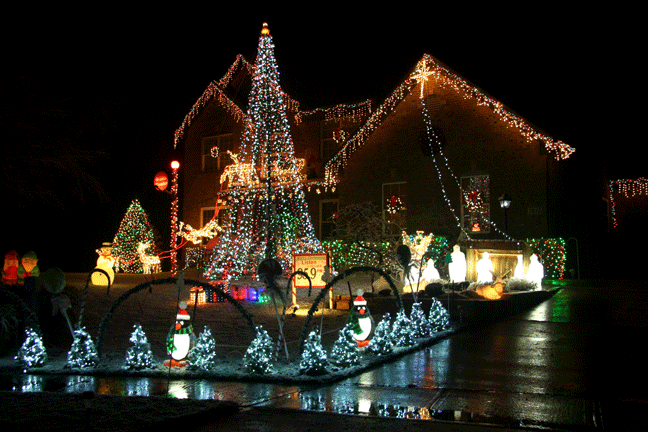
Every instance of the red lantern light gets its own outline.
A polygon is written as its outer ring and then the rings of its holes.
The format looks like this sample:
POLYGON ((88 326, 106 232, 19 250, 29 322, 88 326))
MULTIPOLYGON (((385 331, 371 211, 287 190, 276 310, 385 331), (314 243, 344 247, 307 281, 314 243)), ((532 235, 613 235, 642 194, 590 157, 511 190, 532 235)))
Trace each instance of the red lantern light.
POLYGON ((156 188, 160 191, 165 191, 168 186, 169 181, 167 175, 164 171, 160 171, 155 175, 154 180, 154 184, 156 188))

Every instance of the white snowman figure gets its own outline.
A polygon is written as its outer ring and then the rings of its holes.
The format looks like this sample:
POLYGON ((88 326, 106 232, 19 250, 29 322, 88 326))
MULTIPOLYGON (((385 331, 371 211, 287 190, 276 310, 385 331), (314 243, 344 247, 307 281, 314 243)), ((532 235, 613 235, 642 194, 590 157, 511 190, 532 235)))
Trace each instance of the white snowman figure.
POLYGON ((107 279, 105 274, 101 272, 93 272, 91 276, 92 285, 103 286, 113 285, 115 274, 113 268, 116 260, 111 256, 112 246, 110 243, 104 242, 100 249, 96 250, 99 256, 97 260, 96 269, 102 270, 108 274, 109 280, 107 279))
POLYGON ((353 335, 359 347, 364 347, 369 344, 368 338, 373 328, 374 321, 367 307, 367 303, 363 296, 363 291, 358 290, 356 299, 354 300, 354 304, 349 317, 349 323, 352 325, 353 335))
POLYGON ((176 316, 176 320, 175 325, 171 327, 167 339, 167 353, 171 356, 171 360, 165 363, 165 365, 176 366, 184 366, 184 360, 187 356, 193 345, 195 337, 189 315, 186 310, 187 305, 185 301, 179 302, 179 310, 176 316))

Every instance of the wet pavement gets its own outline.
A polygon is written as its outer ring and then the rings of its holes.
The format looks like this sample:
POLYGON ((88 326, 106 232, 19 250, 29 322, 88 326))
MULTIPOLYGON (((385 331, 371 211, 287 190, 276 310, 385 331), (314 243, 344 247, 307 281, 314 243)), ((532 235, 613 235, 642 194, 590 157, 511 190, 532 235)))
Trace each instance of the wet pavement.
POLYGON ((495 322, 481 324, 443 340, 432 346, 352 378, 325 387, 196 381, 169 381, 161 379, 139 378, 44 377, 24 376, 21 383, 13 382, 17 391, 44 390, 68 392, 94 391, 98 393, 135 396, 170 395, 176 398, 234 401, 242 408, 237 414, 224 420, 216 419, 192 430, 256 430, 254 424, 265 424, 266 430, 307 430, 298 425, 318 430, 347 426, 349 430, 367 430, 385 421, 401 421, 384 426, 389 428, 426 429, 421 423, 435 422, 435 429, 452 426, 457 430, 476 428, 587 430, 642 430, 648 418, 648 397, 643 385, 643 368, 648 358, 642 343, 648 324, 648 300, 645 289, 633 284, 610 283, 582 284, 566 285, 553 297, 529 311, 495 322))

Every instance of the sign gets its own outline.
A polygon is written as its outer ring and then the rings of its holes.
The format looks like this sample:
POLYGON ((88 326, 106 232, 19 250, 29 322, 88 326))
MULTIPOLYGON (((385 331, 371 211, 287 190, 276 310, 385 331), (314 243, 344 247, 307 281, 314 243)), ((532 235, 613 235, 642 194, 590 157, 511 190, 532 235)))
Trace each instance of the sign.
MULTIPOLYGON (((293 272, 301 271, 307 274, 310 278, 313 288, 324 288, 326 285, 326 281, 322 280, 325 266, 328 266, 328 254, 293 254, 293 272)), ((302 275, 295 275, 293 286, 297 288, 309 288, 309 283, 307 278, 302 275)))
POLYGON ((167 174, 163 171, 160 171, 155 175, 154 180, 154 184, 156 188, 160 191, 164 191, 167 187, 169 182, 167 174))

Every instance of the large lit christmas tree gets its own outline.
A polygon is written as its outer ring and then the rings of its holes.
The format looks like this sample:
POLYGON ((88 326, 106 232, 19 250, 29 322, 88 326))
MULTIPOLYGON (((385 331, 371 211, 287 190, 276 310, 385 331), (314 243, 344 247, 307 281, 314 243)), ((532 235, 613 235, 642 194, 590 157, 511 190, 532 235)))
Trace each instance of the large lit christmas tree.
POLYGON ((245 127, 239 155, 231 154, 234 164, 226 167, 221 178, 221 191, 220 198, 225 200, 230 208, 230 225, 221 236, 214 250, 211 264, 204 274, 209 278, 229 278, 253 272, 264 258, 275 258, 285 271, 291 267, 293 254, 320 252, 321 247, 315 235, 305 199, 303 188, 303 159, 295 158, 294 147, 287 115, 286 96, 279 84, 279 74, 274 54, 274 44, 266 23, 264 24, 259 41, 257 57, 255 62, 245 127))
POLYGON ((143 269, 142 263, 138 254, 138 247, 140 243, 148 245, 147 254, 154 255, 154 234, 152 226, 148 216, 137 199, 134 199, 131 203, 122 221, 113 241, 111 253, 116 262, 116 268, 131 273, 141 273, 143 269))

